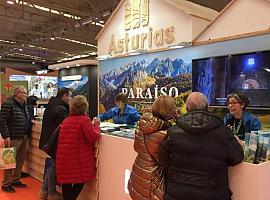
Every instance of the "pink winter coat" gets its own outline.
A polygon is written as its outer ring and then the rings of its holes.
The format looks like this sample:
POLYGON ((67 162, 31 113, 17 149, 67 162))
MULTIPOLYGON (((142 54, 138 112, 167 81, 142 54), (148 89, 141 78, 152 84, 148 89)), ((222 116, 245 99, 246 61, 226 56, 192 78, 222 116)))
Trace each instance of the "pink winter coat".
POLYGON ((57 182, 61 184, 64 183, 84 183, 95 178, 95 171, 94 150, 94 146, 95 142, 100 136, 100 127, 92 124, 91 120, 88 116, 84 115, 72 115, 63 120, 62 124, 59 137, 57 153, 56 160, 56 170, 57 182))

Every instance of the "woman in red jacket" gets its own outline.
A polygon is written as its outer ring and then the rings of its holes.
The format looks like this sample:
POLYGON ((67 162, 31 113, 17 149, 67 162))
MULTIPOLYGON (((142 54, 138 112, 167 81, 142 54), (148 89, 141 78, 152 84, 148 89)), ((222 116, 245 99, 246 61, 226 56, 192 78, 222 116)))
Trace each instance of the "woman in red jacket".
POLYGON ((90 121, 92 120, 85 114, 88 109, 88 105, 87 100, 84 96, 78 95, 73 98, 70 103, 70 116, 65 119, 62 123, 59 138, 56 160, 56 174, 58 183, 62 184, 62 188, 64 200, 76 200, 80 193, 85 183, 95 178, 95 170, 94 149, 94 145, 100 136, 100 122, 97 120, 90 121))

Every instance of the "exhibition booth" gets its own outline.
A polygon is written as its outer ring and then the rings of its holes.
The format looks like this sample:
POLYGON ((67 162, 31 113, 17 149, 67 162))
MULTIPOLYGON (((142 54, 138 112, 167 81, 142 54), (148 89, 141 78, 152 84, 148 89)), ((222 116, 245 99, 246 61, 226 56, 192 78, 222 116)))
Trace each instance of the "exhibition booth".
MULTIPOLYGON (((270 130, 270 105, 269 101, 270 93, 270 50, 269 46, 270 38, 270 11, 270 1, 266 0, 255 1, 251 0, 232 0, 224 10, 219 13, 215 11, 190 2, 179 0, 122 0, 97 37, 98 43, 98 65, 94 63, 83 66, 74 66, 70 68, 57 69, 58 65, 51 68, 58 70, 57 79, 58 86, 69 86, 77 89, 73 95, 80 94, 87 95, 89 102, 89 116, 94 118, 97 114, 114 107, 114 96, 121 91, 129 96, 129 103, 143 113, 148 111, 151 104, 158 95, 169 95, 175 97, 177 105, 185 113, 185 101, 189 93, 193 91, 199 91, 205 94, 208 98, 211 110, 222 116, 226 111, 226 96, 233 91, 243 91, 251 98, 251 106, 247 109, 257 115, 262 123, 264 130, 270 130), (63 81, 63 77, 73 77, 80 74, 80 81, 73 80, 63 81)), ((134 129, 120 127, 117 131, 109 129, 103 124, 103 132, 99 142, 96 146, 96 158, 97 180, 87 183, 78 199, 83 200, 131 200, 127 188, 130 173, 136 154, 133 148, 134 129)), ((230 187, 233 193, 232 200, 270 200, 270 192, 268 188, 270 184, 270 161, 259 164, 255 164, 244 162, 237 166, 229 169, 230 187)), ((44 170, 46 154, 38 149, 39 138, 42 124, 39 122, 33 126, 33 132, 30 139, 28 156, 23 170, 42 182, 44 170)))
MULTIPOLYGON (((120 92, 127 93, 130 99, 129 103, 144 113, 156 97, 163 94, 174 96, 178 105, 184 109, 183 103, 188 94, 192 91, 200 91, 207 96, 212 110, 222 116, 226 112, 226 96, 233 91, 243 91, 251 98, 251 106, 248 110, 254 113, 260 118, 264 130, 269 130, 269 103, 268 99, 270 85, 269 72, 269 50, 270 33, 269 15, 270 2, 265 0, 257 1, 233 0, 219 15, 205 10, 208 14, 202 16, 203 11, 197 12, 198 7, 194 8, 191 4, 181 4, 183 1, 141 1, 141 17, 133 19, 136 14, 136 1, 132 1, 132 5, 127 1, 122 1, 116 11, 98 36, 99 66, 99 104, 103 105, 106 110, 113 106, 113 97, 120 92), (211 16, 216 16, 214 20, 209 24, 207 20, 212 20, 211 16), (169 41, 168 36, 174 39, 169 41), (250 15, 250 9, 254 12, 250 15)), ((101 136, 99 148, 98 166, 99 200, 113 199, 124 200, 130 199, 127 189, 127 183, 130 171, 136 154, 133 148, 133 141, 129 139, 106 134, 101 136)), ((230 185, 233 195, 232 200, 267 200, 270 196, 267 188, 270 183, 270 161, 259 164, 244 163, 229 169, 230 185)))

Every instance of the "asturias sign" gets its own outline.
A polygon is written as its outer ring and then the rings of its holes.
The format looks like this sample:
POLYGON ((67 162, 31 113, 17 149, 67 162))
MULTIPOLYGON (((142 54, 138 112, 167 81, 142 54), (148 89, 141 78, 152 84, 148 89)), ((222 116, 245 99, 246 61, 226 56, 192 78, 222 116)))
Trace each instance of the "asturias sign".
POLYGON ((125 36, 122 38, 116 38, 114 34, 111 37, 109 49, 109 54, 120 54, 125 53, 139 49, 146 50, 144 49, 159 48, 166 44, 168 45, 174 42, 174 26, 170 26, 166 28, 161 28, 157 30, 153 30, 153 28, 149 26, 149 10, 150 0, 128 0, 125 6, 125 36), (131 34, 132 30, 135 30, 144 27, 148 27, 148 31, 146 33, 145 29, 136 34, 131 34))

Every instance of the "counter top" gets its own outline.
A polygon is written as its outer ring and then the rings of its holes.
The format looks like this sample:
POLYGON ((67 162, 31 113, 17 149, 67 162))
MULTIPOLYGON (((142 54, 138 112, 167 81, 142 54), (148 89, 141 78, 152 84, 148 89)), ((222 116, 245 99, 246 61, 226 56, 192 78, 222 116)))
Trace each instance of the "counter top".
POLYGON ((122 124, 116 124, 108 122, 101 122, 100 126, 101 128, 101 132, 105 134, 110 135, 126 138, 130 139, 134 139, 135 135, 135 132, 136 126, 132 125, 122 124))

